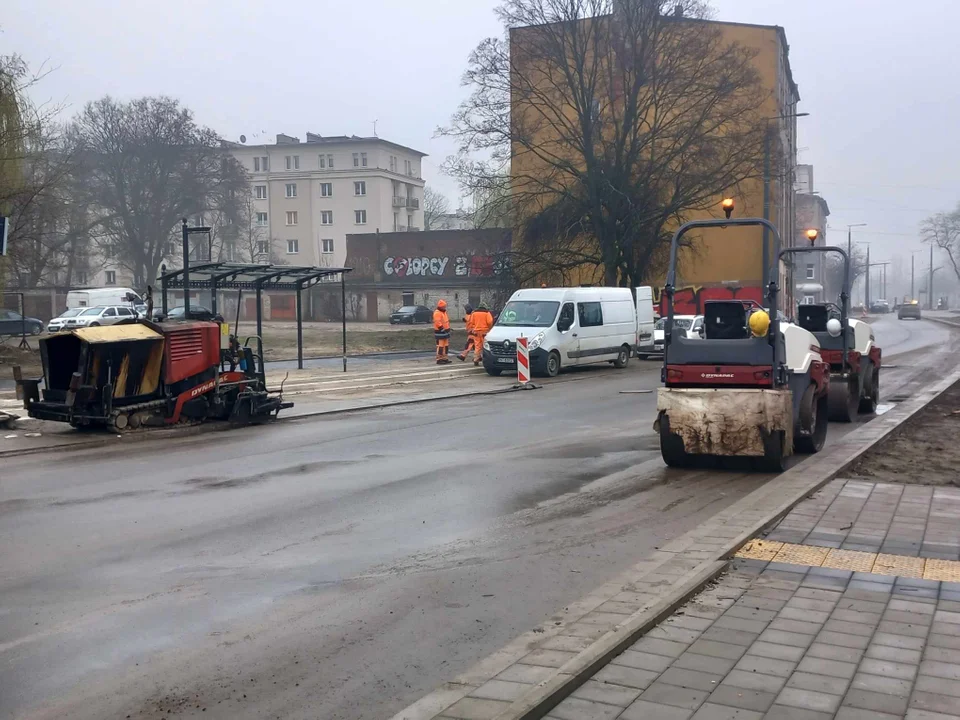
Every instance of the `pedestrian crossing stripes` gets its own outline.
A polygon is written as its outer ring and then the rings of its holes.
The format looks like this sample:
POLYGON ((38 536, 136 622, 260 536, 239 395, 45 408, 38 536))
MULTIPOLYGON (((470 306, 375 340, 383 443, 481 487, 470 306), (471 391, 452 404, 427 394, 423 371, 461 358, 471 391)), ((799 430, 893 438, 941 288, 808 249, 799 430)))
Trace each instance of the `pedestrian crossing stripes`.
POLYGON ((754 539, 742 547, 735 556, 740 558, 853 571, 893 576, 952 582, 960 582, 960 561, 855 551, 754 539))

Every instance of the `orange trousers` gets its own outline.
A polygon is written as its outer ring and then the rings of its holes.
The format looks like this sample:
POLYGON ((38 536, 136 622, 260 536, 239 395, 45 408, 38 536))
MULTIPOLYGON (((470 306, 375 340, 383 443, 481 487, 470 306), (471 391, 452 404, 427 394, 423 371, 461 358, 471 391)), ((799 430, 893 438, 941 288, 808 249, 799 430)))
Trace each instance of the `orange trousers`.
POLYGON ((472 337, 474 345, 474 352, 475 350, 474 359, 475 363, 478 363, 482 361, 482 356, 483 346, 485 339, 485 333, 476 333, 472 337))
POLYGON ((436 342, 436 358, 438 362, 447 359, 449 346, 449 339, 438 339, 436 342))
MULTIPOLYGON (((471 354, 471 350, 475 350, 476 346, 476 340, 474 334, 469 334, 467 340, 466 345, 462 352, 457 356, 462 360, 466 359, 471 354)), ((482 348, 482 342, 481 345, 482 348)))

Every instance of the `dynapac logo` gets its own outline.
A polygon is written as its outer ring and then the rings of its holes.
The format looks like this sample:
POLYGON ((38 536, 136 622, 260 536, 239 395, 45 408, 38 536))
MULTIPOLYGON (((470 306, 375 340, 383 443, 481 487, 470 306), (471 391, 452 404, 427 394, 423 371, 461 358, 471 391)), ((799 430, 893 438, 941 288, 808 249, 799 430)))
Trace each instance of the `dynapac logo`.
POLYGON ((190 393, 190 398, 193 398, 205 393, 214 388, 215 384, 215 381, 211 380, 193 389, 190 393))
POLYGON ((717 379, 722 378, 727 379, 731 379, 735 377, 735 375, 731 373, 702 373, 700 378, 707 379, 717 379))

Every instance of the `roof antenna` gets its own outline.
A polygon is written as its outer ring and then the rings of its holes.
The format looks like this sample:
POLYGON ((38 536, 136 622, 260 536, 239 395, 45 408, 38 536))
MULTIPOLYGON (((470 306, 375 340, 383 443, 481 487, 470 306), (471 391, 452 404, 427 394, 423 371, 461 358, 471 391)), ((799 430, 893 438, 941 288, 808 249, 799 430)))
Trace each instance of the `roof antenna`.
POLYGON ((378 137, 377 132, 377 127, 378 119, 376 119, 372 121, 373 129, 373 133, 374 137, 378 137))

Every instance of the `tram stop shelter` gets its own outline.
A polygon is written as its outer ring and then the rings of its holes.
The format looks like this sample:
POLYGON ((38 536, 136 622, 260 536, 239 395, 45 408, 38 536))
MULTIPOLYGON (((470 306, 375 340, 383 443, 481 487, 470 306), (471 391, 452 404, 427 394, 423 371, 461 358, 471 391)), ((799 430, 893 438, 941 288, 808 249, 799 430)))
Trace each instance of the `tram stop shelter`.
POLYGON ((238 316, 240 299, 244 291, 255 293, 257 334, 262 358, 262 295, 264 291, 292 291, 296 293, 297 351, 298 368, 303 369, 303 309, 302 294, 304 290, 320 285, 339 284, 341 292, 342 342, 343 369, 346 373, 346 301, 345 278, 352 268, 313 267, 265 264, 247 264, 227 262, 190 264, 188 269, 166 271, 165 267, 161 269, 160 283, 162 296, 161 307, 163 315, 168 315, 168 290, 184 290, 186 308, 188 291, 209 289, 210 293, 211 311, 217 314, 217 291, 236 290, 238 294, 238 316))

